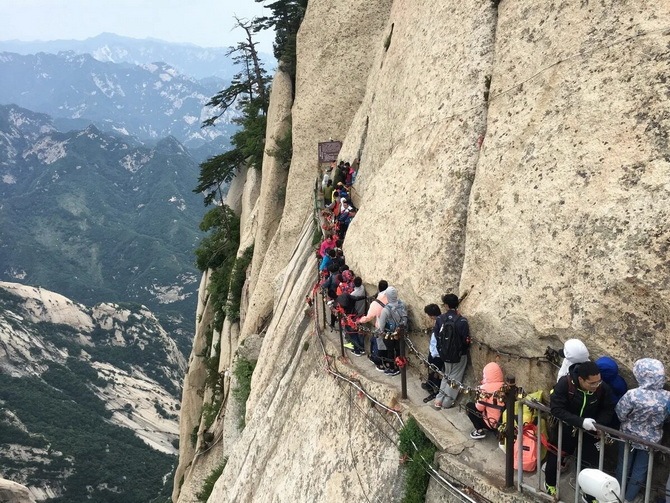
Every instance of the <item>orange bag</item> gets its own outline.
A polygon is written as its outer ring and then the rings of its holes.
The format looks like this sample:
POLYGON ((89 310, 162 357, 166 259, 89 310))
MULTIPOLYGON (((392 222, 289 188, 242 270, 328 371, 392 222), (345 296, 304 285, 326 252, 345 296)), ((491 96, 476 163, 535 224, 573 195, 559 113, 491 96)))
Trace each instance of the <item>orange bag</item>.
MULTIPOLYGON (((537 428, 534 423, 527 423, 523 425, 522 444, 522 465, 523 471, 530 472, 534 472, 537 467, 537 451, 538 445, 537 428)), ((515 437, 514 448, 514 469, 518 469, 518 444, 517 446, 518 439, 515 437)))

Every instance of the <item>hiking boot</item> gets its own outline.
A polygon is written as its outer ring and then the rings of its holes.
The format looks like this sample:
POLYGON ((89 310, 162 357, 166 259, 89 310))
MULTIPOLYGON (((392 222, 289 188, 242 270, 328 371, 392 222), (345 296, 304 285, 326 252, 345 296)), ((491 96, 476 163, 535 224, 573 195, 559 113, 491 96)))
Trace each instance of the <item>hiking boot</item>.
POLYGON ((557 492, 556 486, 552 486, 545 483, 544 485, 545 491, 548 494, 552 496, 554 496, 558 493, 557 492))
POLYGON ((483 429, 475 429, 470 432, 470 438, 477 440, 482 439, 486 437, 486 431, 483 429))

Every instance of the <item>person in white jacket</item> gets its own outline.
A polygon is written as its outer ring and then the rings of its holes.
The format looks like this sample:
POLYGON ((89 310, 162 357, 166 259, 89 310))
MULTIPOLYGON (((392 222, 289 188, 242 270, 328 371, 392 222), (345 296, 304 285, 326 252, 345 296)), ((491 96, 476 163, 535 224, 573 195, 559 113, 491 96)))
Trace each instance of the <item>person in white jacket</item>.
POLYGON ((558 352, 564 359, 558 373, 556 381, 558 382, 562 376, 569 375, 569 370, 572 365, 585 362, 589 360, 589 351, 581 340, 575 338, 565 341, 563 349, 558 352))

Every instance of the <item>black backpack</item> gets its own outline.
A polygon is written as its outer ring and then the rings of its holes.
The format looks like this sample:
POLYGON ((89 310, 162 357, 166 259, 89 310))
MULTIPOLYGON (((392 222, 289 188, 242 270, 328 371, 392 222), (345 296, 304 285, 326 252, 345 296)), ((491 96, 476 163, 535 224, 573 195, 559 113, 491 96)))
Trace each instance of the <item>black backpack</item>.
POLYGON ((441 329, 436 336, 437 349, 441 359, 447 363, 456 363, 460 362, 461 357, 464 352, 464 343, 461 338, 456 332, 456 322, 462 317, 457 314, 453 317, 443 316, 441 329))

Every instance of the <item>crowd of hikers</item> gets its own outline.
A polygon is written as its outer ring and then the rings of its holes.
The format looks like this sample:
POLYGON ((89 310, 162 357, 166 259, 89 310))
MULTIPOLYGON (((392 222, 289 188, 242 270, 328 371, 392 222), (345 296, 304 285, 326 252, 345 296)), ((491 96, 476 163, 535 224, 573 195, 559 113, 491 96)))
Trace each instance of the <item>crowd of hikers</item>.
MULTIPOLYGON (((653 358, 641 358, 634 363, 633 373, 639 387, 629 389, 612 357, 603 356, 593 361, 585 344, 579 339, 569 339, 558 353, 563 359, 549 400, 551 415, 573 428, 563 428, 560 472, 566 471, 578 445, 577 429, 584 430, 582 449, 582 467, 598 467, 599 434, 596 424, 614 428, 652 443, 660 443, 664 424, 670 417, 670 391, 665 390, 666 377, 663 362, 653 358)), ((321 183, 323 195, 322 227, 326 236, 317 251, 320 277, 319 285, 330 309, 330 330, 341 329, 346 339, 345 347, 356 357, 366 356, 376 370, 390 376, 396 376, 406 361, 399 351, 399 339, 405 335, 408 322, 407 306, 398 296, 398 291, 385 280, 379 280, 376 294, 368 296, 361 278, 347 266, 342 247, 348 228, 357 211, 350 194, 359 167, 357 161, 332 163, 324 171, 321 183)), ((454 383, 462 383, 468 360, 468 352, 471 342, 468 320, 459 311, 459 297, 452 292, 441 296, 442 308, 436 304, 425 305, 424 312, 434 323, 426 359, 428 374, 421 386, 429 393, 423 401, 438 410, 449 409, 456 405, 460 390, 454 383)), ((497 362, 489 362, 484 367, 476 399, 463 404, 473 427, 469 435, 474 440, 485 439, 489 433, 498 433, 504 420, 503 370, 497 362)), ((633 443, 627 457, 625 503, 637 499, 646 483, 649 452, 644 445, 633 443)), ((544 465, 544 490, 550 495, 556 495, 558 467, 557 429, 555 423, 547 432, 544 465)), ((625 443, 620 442, 617 453, 616 478, 621 482, 623 478, 625 443)), ((670 503, 670 476, 667 482, 665 503, 670 503)), ((590 503, 598 500, 587 494, 582 494, 582 501, 590 503)))

